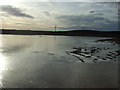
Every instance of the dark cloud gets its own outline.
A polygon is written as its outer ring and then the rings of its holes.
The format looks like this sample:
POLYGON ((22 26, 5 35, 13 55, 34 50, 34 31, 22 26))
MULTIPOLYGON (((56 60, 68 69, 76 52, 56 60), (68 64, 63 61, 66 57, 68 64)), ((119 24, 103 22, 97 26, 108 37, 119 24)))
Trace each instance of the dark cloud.
POLYGON ((96 11, 89 11, 90 13, 94 13, 96 11))
POLYGON ((94 15, 105 15, 102 13, 97 13, 94 15))
POLYGON ((32 25, 30 23, 18 22, 14 24, 21 25, 32 25))
POLYGON ((77 29, 83 26, 83 25, 88 29, 98 29, 107 30, 111 30, 115 29, 113 30, 117 29, 117 22, 113 21, 111 21, 102 17, 98 17, 93 15, 64 15, 56 17, 57 20, 62 23, 65 23, 66 26, 76 26, 72 28, 70 27, 68 28, 75 29, 73 28, 77 29))
POLYGON ((27 14, 22 12, 23 11, 18 8, 14 7, 10 5, 1 5, 0 8, 2 8, 2 12, 5 12, 9 14, 14 16, 21 17, 33 18, 33 16, 27 14))
POLYGON ((92 10, 88 12, 91 14, 98 15, 104 15, 103 12, 104 11, 96 10, 92 10))
POLYGON ((51 16, 51 14, 47 11, 43 11, 43 13, 47 16, 51 16))

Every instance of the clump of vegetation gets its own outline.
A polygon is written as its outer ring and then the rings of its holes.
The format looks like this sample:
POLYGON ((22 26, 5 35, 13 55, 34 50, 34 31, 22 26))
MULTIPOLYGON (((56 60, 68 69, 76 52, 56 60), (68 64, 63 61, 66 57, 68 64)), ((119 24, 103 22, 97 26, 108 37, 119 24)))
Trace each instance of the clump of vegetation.
POLYGON ((103 39, 95 41, 97 42, 107 42, 115 44, 120 44, 120 39, 118 38, 112 38, 110 39, 103 39))

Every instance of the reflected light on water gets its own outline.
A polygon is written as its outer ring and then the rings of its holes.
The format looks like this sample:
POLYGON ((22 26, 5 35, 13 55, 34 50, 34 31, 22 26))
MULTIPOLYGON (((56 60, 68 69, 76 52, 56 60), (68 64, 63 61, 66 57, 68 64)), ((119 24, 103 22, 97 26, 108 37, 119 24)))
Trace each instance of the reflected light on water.
POLYGON ((5 51, 3 50, 2 49, 3 44, 2 39, 3 39, 1 35, 0 37, 0 72, 4 70, 5 70, 5 62, 6 64, 5 60, 6 61, 5 57, 2 53, 2 51, 5 51))
POLYGON ((0 88, 3 87, 2 78, 3 78, 2 73, 2 71, 6 69, 6 65, 5 58, 1 53, 0 56, 0 88))
POLYGON ((0 71, 6 70, 5 69, 5 57, 4 56, 0 54, 0 71))

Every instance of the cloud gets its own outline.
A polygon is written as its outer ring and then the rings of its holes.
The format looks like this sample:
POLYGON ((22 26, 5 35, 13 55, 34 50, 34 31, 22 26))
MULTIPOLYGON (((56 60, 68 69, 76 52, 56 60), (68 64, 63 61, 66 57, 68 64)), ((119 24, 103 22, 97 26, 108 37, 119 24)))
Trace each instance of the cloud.
MULTIPOLYGON (((57 29, 62 30, 82 30, 83 27, 79 26, 69 26, 67 27, 57 27, 57 29)), ((86 27, 85 29, 87 29, 86 27)))
POLYGON ((19 17, 23 17, 30 18, 35 18, 32 16, 27 14, 22 12, 23 11, 18 8, 14 7, 10 5, 1 5, 0 8, 2 8, 2 12, 5 12, 11 15, 19 17))
POLYGON ((98 15, 105 15, 101 12, 92 10, 88 12, 91 14, 98 15))
POLYGON ((102 17, 98 17, 94 15, 61 15, 63 16, 59 16, 55 18, 60 22, 65 24, 67 28, 68 27, 72 29, 77 28, 77 29, 79 28, 82 29, 79 27, 86 27, 88 29, 99 29, 108 30, 112 30, 117 29, 117 21, 115 22, 116 21, 111 21, 102 17), (75 27, 73 28, 69 27, 71 26, 75 27))
POLYGON ((118 2, 120 0, 25 0, 22 2, 118 2))
POLYGON ((14 23, 17 25, 32 25, 30 23, 18 22, 14 23))
POLYGON ((47 16, 51 16, 51 14, 47 11, 43 11, 43 13, 47 16))
POLYGON ((90 15, 61 15, 63 16, 58 16, 57 19, 63 22, 68 22, 70 24, 74 24, 74 25, 82 23, 87 23, 85 24, 90 23, 94 23, 96 21, 100 21, 98 20, 108 22, 110 21, 102 17, 98 17, 90 15))
POLYGON ((91 13, 96 13, 93 11, 88 11, 91 13))

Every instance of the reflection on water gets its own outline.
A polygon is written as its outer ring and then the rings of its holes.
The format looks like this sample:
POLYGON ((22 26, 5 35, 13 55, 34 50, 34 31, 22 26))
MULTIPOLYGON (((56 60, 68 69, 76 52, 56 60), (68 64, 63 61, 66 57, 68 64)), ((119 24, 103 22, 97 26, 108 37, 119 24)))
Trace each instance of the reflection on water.
POLYGON ((4 56, 0 53, 0 87, 3 87, 2 78, 3 80, 2 71, 3 71, 7 69, 6 66, 6 60, 4 56))
POLYGON ((2 38, 2 43, 0 43, 0 73, 0 86, 6 88, 51 88, 55 87, 60 88, 68 87, 66 88, 73 87, 87 88, 94 87, 117 87, 118 78, 117 73, 117 63, 103 62, 99 64, 96 64, 92 62, 81 63, 77 58, 67 54, 65 50, 71 50, 75 47, 90 47, 94 45, 94 46, 99 47, 108 47, 113 49, 114 51, 117 47, 116 46, 108 43, 95 43, 94 41, 102 38, 86 37, 82 37, 66 36, 68 37, 62 36, 34 36, 10 35, 3 35, 2 38))
POLYGON ((3 44, 2 41, 2 36, 0 36, 0 88, 4 87, 3 86, 2 79, 3 79, 2 72, 7 69, 6 61, 6 57, 1 53, 5 50, 2 49, 3 44))
POLYGON ((0 56, 0 71, 5 70, 5 58, 1 53, 0 56))

